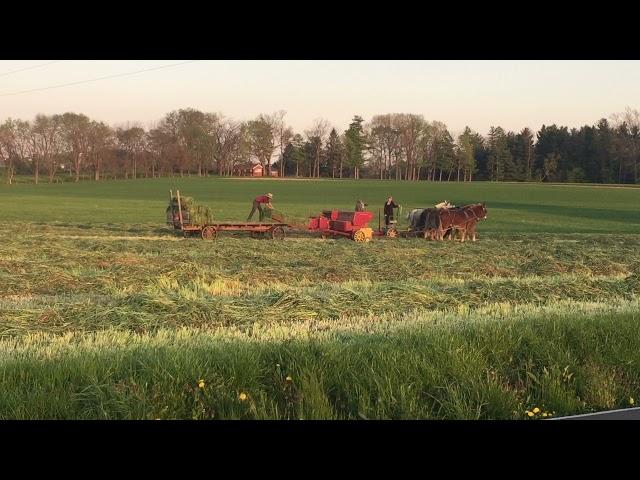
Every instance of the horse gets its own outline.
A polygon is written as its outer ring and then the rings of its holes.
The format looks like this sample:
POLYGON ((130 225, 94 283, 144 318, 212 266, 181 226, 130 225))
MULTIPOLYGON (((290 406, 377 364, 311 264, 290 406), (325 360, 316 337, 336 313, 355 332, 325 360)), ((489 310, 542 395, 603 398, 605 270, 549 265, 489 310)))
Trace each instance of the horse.
POLYGON ((424 233, 424 238, 433 240, 437 238, 437 233, 440 229, 441 222, 440 224, 439 210, 436 208, 429 208, 425 209, 421 215, 420 222, 421 229, 424 233))
POLYGON ((431 208, 423 208, 421 209, 413 209, 408 213, 406 218, 409 222, 411 231, 418 233, 423 233, 424 238, 434 239, 436 233, 439 228, 439 218, 437 209, 431 208))
POLYGON ((407 215, 406 219, 408 220, 411 230, 419 230, 421 225, 421 216, 426 209, 412 209, 407 215))
MULTIPOLYGON (((476 241, 476 225, 478 221, 483 220, 487 218, 487 210, 484 203, 477 203, 454 209, 443 209, 439 210, 439 216, 440 224, 436 236, 438 240, 443 240, 444 234, 447 230, 456 230, 461 232, 461 242, 464 242, 468 231, 473 237, 473 241, 476 241)), ((453 239, 453 233, 450 238, 453 239)))

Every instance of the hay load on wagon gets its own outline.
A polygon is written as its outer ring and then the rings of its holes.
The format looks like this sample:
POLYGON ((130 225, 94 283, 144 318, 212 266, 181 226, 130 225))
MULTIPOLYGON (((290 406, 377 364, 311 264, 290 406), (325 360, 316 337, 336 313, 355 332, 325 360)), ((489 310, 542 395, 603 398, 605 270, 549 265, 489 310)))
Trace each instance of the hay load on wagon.
POLYGON ((178 196, 171 196, 169 204, 166 210, 166 214, 167 224, 174 225, 180 222, 180 212, 182 215, 182 223, 185 225, 205 225, 213 222, 213 215, 208 206, 196 203, 192 197, 187 197, 181 196, 178 200, 178 196))

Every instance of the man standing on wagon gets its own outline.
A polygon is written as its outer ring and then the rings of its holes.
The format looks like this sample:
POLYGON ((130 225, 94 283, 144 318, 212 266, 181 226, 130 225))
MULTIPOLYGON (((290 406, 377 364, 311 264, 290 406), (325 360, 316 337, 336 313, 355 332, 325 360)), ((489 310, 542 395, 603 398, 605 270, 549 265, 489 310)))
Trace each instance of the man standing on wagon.
POLYGON ((385 225, 388 229, 390 223, 394 218, 394 208, 400 207, 393 200, 393 199, 390 195, 384 205, 384 209, 385 225))
POLYGON ((262 221, 264 217, 264 214, 262 206, 263 204, 269 208, 273 208, 271 204, 271 200, 274 196, 270 193, 259 196, 254 199, 252 209, 250 214, 247 219, 247 223, 252 217, 257 208, 259 212, 259 220, 262 221))

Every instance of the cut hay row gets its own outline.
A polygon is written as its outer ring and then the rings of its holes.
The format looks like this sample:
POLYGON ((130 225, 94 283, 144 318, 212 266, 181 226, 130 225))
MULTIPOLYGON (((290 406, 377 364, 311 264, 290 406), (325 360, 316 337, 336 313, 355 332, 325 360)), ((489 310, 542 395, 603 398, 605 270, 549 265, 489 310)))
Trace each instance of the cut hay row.
POLYGON ((576 275, 503 279, 474 279, 467 282, 447 282, 419 281, 367 283, 355 282, 285 290, 265 289, 257 293, 214 295, 200 284, 174 286, 166 282, 95 301, 88 300, 75 303, 55 303, 48 305, 26 305, 17 303, 0 311, 0 336, 5 337, 40 331, 59 333, 74 331, 96 331, 113 327, 138 331, 152 331, 160 328, 236 326, 240 328, 252 328, 257 324, 286 323, 293 324, 310 320, 339 322, 344 318, 372 315, 396 314, 410 310, 437 311, 456 311, 480 308, 497 302, 513 305, 540 305, 564 300, 585 301, 614 301, 637 298, 640 293, 638 274, 629 275, 583 277, 576 275))
POLYGON ((614 315, 627 314, 640 315, 640 298, 626 299, 618 298, 615 302, 560 300, 541 305, 498 302, 475 308, 464 307, 439 311, 420 309, 400 312, 343 317, 338 320, 307 320, 298 322, 293 325, 289 322, 267 323, 256 322, 249 328, 240 328, 236 325, 200 327, 163 328, 146 332, 109 328, 94 332, 73 331, 57 334, 40 331, 0 339, 0 361, 6 361, 17 354, 35 358, 50 358, 67 355, 81 355, 110 348, 160 347, 169 344, 186 348, 203 347, 213 341, 276 342, 287 340, 309 340, 336 339, 348 334, 382 335, 400 331, 409 331, 419 328, 432 329, 442 325, 455 326, 468 326, 497 322, 496 328, 505 323, 526 322, 536 319, 551 322, 570 316, 614 315))

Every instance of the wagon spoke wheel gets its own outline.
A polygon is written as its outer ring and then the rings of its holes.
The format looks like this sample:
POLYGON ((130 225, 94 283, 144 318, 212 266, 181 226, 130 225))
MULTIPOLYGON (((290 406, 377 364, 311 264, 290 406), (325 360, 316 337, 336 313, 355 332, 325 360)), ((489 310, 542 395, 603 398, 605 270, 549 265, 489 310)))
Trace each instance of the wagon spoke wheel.
POLYGON ((217 231, 215 227, 211 226, 206 226, 202 231, 201 235, 203 239, 208 240, 214 240, 217 236, 217 231))
POLYGON ((389 228, 386 233, 386 237, 387 236, 391 238, 395 238, 398 237, 398 232, 396 228, 389 228))
POLYGON ((357 231, 353 233, 353 240, 359 243, 361 242, 365 242, 366 240, 366 235, 364 231, 360 230, 357 231))
POLYGON ((279 240, 283 240, 285 237, 285 232, 283 227, 277 226, 279 227, 275 227, 270 230, 270 235, 272 239, 279 240))

